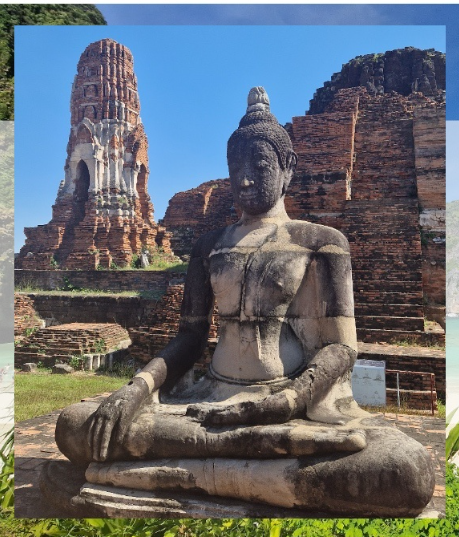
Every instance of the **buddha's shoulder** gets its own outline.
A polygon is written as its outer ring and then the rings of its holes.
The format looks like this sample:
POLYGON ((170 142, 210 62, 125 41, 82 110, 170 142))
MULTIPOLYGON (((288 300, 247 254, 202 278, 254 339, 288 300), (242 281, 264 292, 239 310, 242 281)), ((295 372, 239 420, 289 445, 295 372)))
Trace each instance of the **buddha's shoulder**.
POLYGON ((293 220, 285 224, 286 229, 290 236, 291 242, 300 246, 305 247, 314 251, 333 252, 337 253, 340 251, 347 253, 349 252, 349 244, 347 239, 341 232, 334 228, 319 224, 296 220, 293 220))
POLYGON ((217 243, 224 233, 227 228, 223 227, 205 233, 198 238, 193 247, 191 257, 208 257, 210 253, 214 248, 215 244, 217 243))

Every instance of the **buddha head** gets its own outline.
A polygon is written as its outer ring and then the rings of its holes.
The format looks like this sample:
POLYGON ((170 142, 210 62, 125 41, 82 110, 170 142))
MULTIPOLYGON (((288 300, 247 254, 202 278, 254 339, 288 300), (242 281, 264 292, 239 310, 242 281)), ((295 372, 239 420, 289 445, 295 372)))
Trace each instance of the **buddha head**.
POLYGON ((297 160, 289 135, 270 111, 268 96, 262 87, 255 87, 249 91, 247 112, 241 120, 238 128, 231 136, 228 142, 227 157, 232 190, 236 203, 247 213, 253 215, 265 213, 275 206, 279 200, 284 196, 294 172, 297 160))

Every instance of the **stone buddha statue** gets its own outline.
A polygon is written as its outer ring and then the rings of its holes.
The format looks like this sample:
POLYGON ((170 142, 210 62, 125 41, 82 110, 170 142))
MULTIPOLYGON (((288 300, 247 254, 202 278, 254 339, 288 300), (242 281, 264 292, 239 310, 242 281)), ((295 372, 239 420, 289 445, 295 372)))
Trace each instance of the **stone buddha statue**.
POLYGON ((137 376, 99 405, 89 402, 75 404, 61 412, 56 429, 57 447, 75 464, 87 467, 86 478, 91 486, 128 490, 147 495, 160 491, 183 491, 280 507, 349 516, 416 516, 431 499, 434 485, 433 467, 429 454, 420 444, 359 408, 352 397, 350 378, 357 351, 350 255, 347 239, 335 229, 303 221, 292 221, 285 211, 284 198, 297 161, 289 136, 270 111, 268 96, 262 87, 250 90, 247 111, 228 143, 228 165, 234 198, 243 213, 238 223, 206 234, 195 243, 188 268, 178 334, 137 376), (207 338, 215 299, 219 302, 220 336, 207 374, 196 382, 187 379, 194 363, 201 357, 207 338))

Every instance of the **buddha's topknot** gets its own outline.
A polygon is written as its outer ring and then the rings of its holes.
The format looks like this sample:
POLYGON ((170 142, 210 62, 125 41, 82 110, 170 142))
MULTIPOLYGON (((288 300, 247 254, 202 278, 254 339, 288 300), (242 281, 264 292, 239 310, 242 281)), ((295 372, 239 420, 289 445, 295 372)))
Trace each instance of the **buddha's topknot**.
POLYGON ((248 105, 246 113, 241 120, 238 128, 231 136, 228 141, 227 153, 228 157, 234 147, 242 141, 247 141, 252 138, 264 139, 270 143, 276 151, 282 169, 286 169, 290 156, 293 152, 293 147, 289 136, 287 132, 278 122, 274 115, 270 112, 269 99, 267 94, 263 87, 255 87, 250 90, 248 97, 248 105))

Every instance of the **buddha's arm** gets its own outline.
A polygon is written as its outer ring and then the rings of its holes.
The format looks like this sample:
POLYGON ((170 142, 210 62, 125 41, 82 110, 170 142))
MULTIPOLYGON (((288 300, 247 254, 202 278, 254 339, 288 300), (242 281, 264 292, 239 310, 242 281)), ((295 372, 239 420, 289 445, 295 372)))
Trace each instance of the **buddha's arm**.
POLYGON ((140 379, 148 385, 149 393, 159 388, 164 384, 171 385, 195 364, 194 363, 201 357, 207 342, 213 308, 213 297, 207 261, 196 248, 193 252, 188 270, 181 310, 181 315, 178 334, 153 360, 146 365, 140 374, 133 378, 134 383, 140 379))
MULTIPOLYGON (((284 423, 290 420, 309 417, 313 420, 314 408, 326 395, 334 382, 352 368, 357 355, 356 350, 341 344, 331 344, 320 350, 313 358, 304 372, 289 383, 286 387, 258 402, 248 401, 228 406, 222 409, 209 409, 202 405, 193 405, 189 407, 187 414, 199 420, 205 425, 267 424, 274 423, 284 423)), ((341 421, 341 417, 330 413, 321 413, 320 421, 332 423, 341 421)))
POLYGON ((200 357, 207 341, 207 338, 213 306, 213 296, 211 288, 207 260, 202 254, 198 243, 193 250, 187 275, 181 312, 181 319, 177 336, 127 384, 107 398, 100 406, 92 418, 88 438, 92 451, 94 460, 103 461, 108 457, 111 442, 121 442, 136 412, 150 393, 164 385, 172 385, 176 379, 183 375, 200 357))
MULTIPOLYGON (((314 411, 324 399, 338 380, 351 370, 357 356, 357 342, 355 322, 351 262, 347 240, 340 233, 334 232, 336 242, 323 246, 314 256, 305 281, 308 287, 314 286, 313 294, 303 287, 293 303, 290 312, 292 316, 290 324, 306 349, 316 349, 303 374, 293 381, 292 387, 298 395, 294 412, 297 417, 304 414, 313 419, 314 411)), ((335 421, 336 417, 331 416, 334 411, 330 410, 330 420, 321 415, 322 421, 335 421)))

